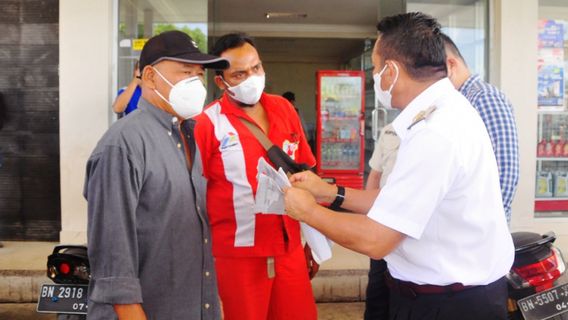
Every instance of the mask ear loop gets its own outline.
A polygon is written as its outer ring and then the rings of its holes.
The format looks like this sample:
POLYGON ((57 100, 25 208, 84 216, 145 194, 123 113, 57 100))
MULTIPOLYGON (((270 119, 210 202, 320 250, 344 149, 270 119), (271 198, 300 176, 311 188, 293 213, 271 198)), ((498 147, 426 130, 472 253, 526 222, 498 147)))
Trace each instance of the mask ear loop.
POLYGON ((173 88, 174 86, 171 82, 164 77, 157 69, 152 66, 152 68, 168 85, 173 88))
MULTIPOLYGON (((169 85, 173 88, 173 86, 158 70, 152 66, 151 66, 154 71, 169 85)), ((158 90, 154 89, 154 91, 160 98, 171 106, 172 106, 171 102, 162 95, 158 90)))
POLYGON ((219 76, 222 81, 227 87, 225 90, 231 97, 234 97, 235 95, 230 89, 233 87, 229 85, 226 81, 222 75, 219 75, 219 76))
POLYGON ((390 87, 389 88, 388 92, 391 93, 393 88, 396 83, 396 82, 398 79, 399 75, 399 71, 398 67, 394 62, 393 64, 394 66, 396 71, 396 75, 394 80, 390 87))
POLYGON ((386 63, 382 70, 378 73, 378 77, 382 77, 382 75, 386 69, 388 65, 386 63))

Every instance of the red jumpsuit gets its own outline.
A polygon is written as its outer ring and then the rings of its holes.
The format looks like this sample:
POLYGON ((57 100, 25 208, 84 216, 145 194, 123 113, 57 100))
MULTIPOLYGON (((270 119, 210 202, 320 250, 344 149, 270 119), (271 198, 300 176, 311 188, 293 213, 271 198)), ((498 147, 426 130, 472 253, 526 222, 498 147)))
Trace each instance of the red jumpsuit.
MULTIPOLYGON (((219 290, 226 320, 307 319, 317 319, 317 313, 301 242, 299 223, 284 215, 254 212, 253 207, 257 184, 257 165, 259 157, 263 157, 270 163, 265 150, 252 133, 240 122, 239 117, 255 122, 240 108, 227 98, 226 93, 221 99, 212 103, 196 118, 195 137, 202 157, 204 175, 207 179, 207 209, 212 231, 212 243, 217 273, 219 290)), ((263 93, 260 102, 265 110, 269 123, 268 137, 276 145, 280 147, 298 162, 314 166, 315 160, 307 142, 298 116, 292 105, 282 97, 263 93)))

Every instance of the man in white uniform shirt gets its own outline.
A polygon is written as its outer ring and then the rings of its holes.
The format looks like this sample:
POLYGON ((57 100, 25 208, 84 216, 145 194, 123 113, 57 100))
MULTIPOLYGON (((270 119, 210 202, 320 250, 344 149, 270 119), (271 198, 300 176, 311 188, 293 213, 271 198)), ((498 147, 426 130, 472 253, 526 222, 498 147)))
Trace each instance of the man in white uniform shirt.
POLYGON ((387 183, 374 200, 375 191, 355 190, 325 183, 311 172, 303 172, 290 177, 294 187, 285 190, 287 214, 316 228, 338 244, 376 259, 385 258, 388 264, 387 282, 390 288, 390 319, 444 319, 451 320, 506 319, 507 286, 505 276, 513 263, 514 249, 504 215, 497 167, 488 133, 479 115, 463 95, 457 92, 447 77, 446 60, 440 27, 436 20, 421 13, 408 13, 384 18, 378 25, 379 36, 373 52, 375 91, 382 104, 401 109, 401 113, 393 122, 393 127, 401 140, 397 160, 387 183), (352 211, 366 214, 351 214, 332 211, 317 204, 316 200, 352 211))

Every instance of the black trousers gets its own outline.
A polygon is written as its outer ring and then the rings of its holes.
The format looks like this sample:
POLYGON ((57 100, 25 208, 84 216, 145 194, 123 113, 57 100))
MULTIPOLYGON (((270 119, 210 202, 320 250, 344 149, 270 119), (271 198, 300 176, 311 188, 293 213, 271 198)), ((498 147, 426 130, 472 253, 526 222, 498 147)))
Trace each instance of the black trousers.
POLYGON ((504 277, 488 285, 475 287, 458 292, 445 294, 424 294, 413 297, 406 296, 395 290, 390 290, 390 320, 507 320, 507 298, 508 292, 506 279, 504 277))
POLYGON ((370 259, 370 269, 368 275, 368 283, 366 291, 366 295, 364 320, 389 320, 389 290, 385 280, 385 274, 387 270, 387 264, 385 260, 378 260, 370 259))

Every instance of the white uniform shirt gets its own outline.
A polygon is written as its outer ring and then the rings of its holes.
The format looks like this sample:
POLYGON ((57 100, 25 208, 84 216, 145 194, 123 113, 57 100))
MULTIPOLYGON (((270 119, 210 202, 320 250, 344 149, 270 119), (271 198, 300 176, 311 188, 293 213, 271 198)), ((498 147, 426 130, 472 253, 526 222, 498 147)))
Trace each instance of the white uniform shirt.
POLYGON ((445 78, 433 84, 412 101, 393 122, 393 127, 401 140, 397 161, 386 185, 381 191, 368 215, 372 219, 407 236, 395 250, 385 257, 391 275, 395 278, 420 284, 446 285, 453 283, 461 283, 465 285, 483 285, 491 283, 505 275, 511 267, 514 257, 514 249, 503 211, 497 165, 488 133, 479 115, 463 95, 454 89, 449 79, 445 78), (423 120, 412 125, 417 114, 433 105, 437 109, 423 120))
POLYGON ((381 173, 381 179, 380 177, 379 187, 383 188, 394 166, 400 141, 391 123, 387 125, 381 130, 378 141, 376 142, 374 150, 370 160, 369 161, 369 165, 372 169, 381 173))

